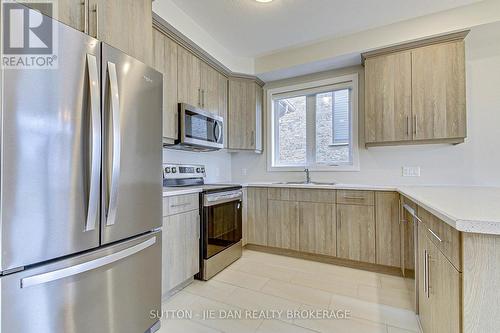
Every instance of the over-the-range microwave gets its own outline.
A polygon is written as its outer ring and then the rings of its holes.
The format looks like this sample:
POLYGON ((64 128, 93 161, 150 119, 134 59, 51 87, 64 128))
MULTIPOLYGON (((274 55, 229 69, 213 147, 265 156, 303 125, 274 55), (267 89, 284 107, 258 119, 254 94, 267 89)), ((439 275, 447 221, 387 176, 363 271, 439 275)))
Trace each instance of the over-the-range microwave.
POLYGON ((179 131, 178 129, 179 136, 174 145, 168 148, 197 151, 210 151, 222 149, 224 147, 223 122, 223 118, 218 115, 195 107, 185 103, 179 103, 178 117, 179 131))

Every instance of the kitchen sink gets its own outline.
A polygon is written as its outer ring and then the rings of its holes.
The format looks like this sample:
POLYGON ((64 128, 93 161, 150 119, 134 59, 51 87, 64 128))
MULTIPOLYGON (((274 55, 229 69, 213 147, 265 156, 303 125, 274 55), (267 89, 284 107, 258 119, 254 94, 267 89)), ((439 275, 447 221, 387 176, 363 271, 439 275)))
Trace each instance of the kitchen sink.
POLYGON ((334 182, 320 182, 312 181, 308 182, 304 181, 291 181, 287 182, 278 182, 274 184, 292 185, 335 185, 338 183, 334 182))

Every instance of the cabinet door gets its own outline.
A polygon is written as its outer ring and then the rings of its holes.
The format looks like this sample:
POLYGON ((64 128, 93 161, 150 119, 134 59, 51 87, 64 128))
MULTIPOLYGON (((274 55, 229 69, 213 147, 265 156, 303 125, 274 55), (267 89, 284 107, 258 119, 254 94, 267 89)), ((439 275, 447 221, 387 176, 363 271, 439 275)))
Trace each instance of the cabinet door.
POLYGON ((466 114, 465 91, 465 68, 464 41, 429 46, 416 49, 412 51, 412 83, 413 89, 412 108, 415 125, 413 135, 416 140, 433 139, 462 138, 466 137, 466 114))
POLYGON ((232 149, 255 150, 256 115, 256 85, 252 80, 238 79, 231 79, 229 82, 229 97, 228 120, 228 147, 232 149))
POLYGON ((210 66, 204 62, 200 61, 200 65, 201 95, 201 99, 202 109, 219 115, 219 73, 214 69, 210 66))
POLYGON ((219 101, 218 112, 219 116, 223 117, 224 121, 223 132, 223 136, 224 148, 228 148, 228 78, 223 75, 219 73, 218 75, 219 93, 219 101))
POLYGON ((376 263, 382 265, 400 267, 400 262, 401 251, 400 244, 400 232, 399 209, 399 194, 395 192, 375 192, 376 216, 376 263))
POLYGON ((433 327, 432 332, 449 333, 460 332, 460 324, 461 320, 460 313, 460 287, 461 275, 442 253, 435 247, 435 257, 430 256, 430 262, 433 263, 430 267, 435 267, 435 271, 430 271, 431 284, 430 285, 430 295, 432 303, 432 309, 435 320, 432 321, 433 327))
POLYGON ((199 236, 200 230, 199 213, 198 210, 165 217, 163 221, 162 262, 162 292, 164 295, 183 282, 192 277, 199 272, 199 236))
POLYGON ((374 142, 406 141, 412 139, 411 124, 411 88, 411 54, 409 51, 370 58, 365 61, 365 84, 366 88, 365 97, 365 134, 367 143, 374 142))
POLYGON ((428 260, 430 253, 432 243, 427 238, 423 228, 419 225, 418 232, 418 309, 420 321, 423 331, 424 332, 434 332, 432 329, 432 307, 430 298, 427 292, 427 288, 428 278, 427 274, 429 261, 428 260))
POLYGON ((359 261, 375 263, 375 215, 373 206, 345 205, 337 205, 337 256, 342 258, 359 261))
POLYGON ((154 67, 159 71, 163 73, 163 137, 169 139, 173 140, 177 139, 178 131, 177 123, 178 119, 177 84, 177 44, 155 28, 153 31, 153 51, 154 49, 153 61, 154 67))
POLYGON ((264 246, 268 245, 267 239, 268 227, 268 192, 267 188, 255 188, 247 187, 247 199, 246 203, 247 213, 247 241, 249 244, 264 245, 264 246))
POLYGON ((268 246, 286 249, 299 250, 298 212, 298 202, 290 201, 286 201, 268 200, 268 246))
POLYGON ((87 0, 57 0, 57 17, 55 17, 54 12, 52 7, 47 4, 42 3, 38 3, 22 2, 25 6, 39 10, 43 14, 53 18, 75 29, 85 32, 85 13, 87 0))
POLYGON ((178 49, 178 102, 182 103, 186 103, 197 107, 201 107, 201 88, 200 81, 201 77, 200 70, 200 60, 187 50, 179 46, 178 49))
POLYGON ((336 256, 336 226, 335 205, 333 204, 306 202, 299 202, 299 251, 320 254, 332 256, 336 256))
POLYGON ((121 50, 126 53, 147 64, 152 66, 152 2, 149 0, 88 0, 90 8, 89 19, 89 34, 106 43, 121 50))

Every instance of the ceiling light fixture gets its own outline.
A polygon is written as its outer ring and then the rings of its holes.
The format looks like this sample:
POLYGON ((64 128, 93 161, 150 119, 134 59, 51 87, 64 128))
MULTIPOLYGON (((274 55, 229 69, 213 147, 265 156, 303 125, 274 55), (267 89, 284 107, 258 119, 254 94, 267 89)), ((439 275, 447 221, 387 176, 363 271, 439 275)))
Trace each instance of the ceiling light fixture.
POLYGON ((274 0, 256 0, 257 2, 264 3, 268 3, 274 0))

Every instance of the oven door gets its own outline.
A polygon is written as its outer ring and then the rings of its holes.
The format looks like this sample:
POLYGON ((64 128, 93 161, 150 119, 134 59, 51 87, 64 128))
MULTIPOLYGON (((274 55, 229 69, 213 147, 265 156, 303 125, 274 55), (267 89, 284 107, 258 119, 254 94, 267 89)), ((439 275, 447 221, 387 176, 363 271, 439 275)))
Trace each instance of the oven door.
POLYGON ((213 149, 219 149, 223 148, 223 118, 217 115, 194 107, 184 103, 179 103, 180 137, 180 143, 187 146, 198 147, 213 149))
POLYGON ((202 249, 202 256, 205 260, 210 258, 242 240, 242 190, 235 191, 231 191, 204 195, 203 204, 202 249))

